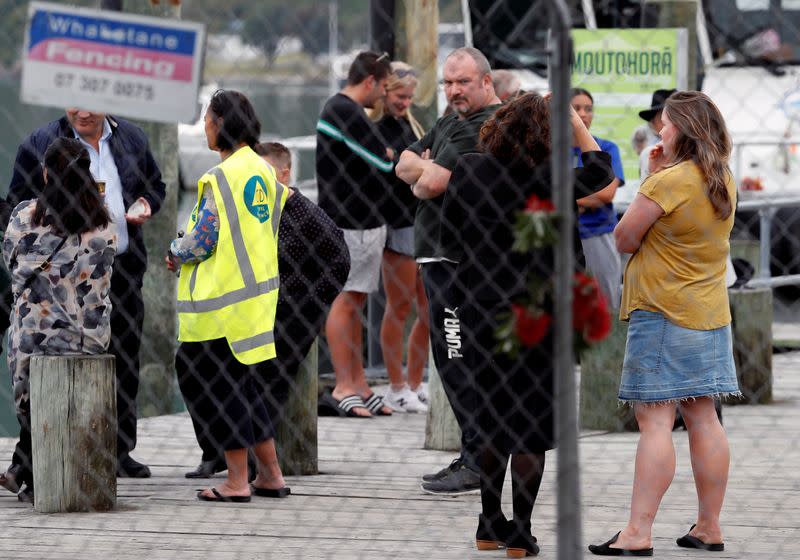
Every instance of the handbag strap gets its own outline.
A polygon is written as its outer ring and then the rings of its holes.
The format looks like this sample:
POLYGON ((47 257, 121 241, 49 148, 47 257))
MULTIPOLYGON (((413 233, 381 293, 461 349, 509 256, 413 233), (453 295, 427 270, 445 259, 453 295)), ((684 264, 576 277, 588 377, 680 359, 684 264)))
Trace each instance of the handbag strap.
POLYGON ((55 256, 61 249, 67 241, 67 237, 64 237, 53 251, 38 267, 34 269, 33 273, 28 277, 20 290, 19 294, 20 294, 30 287, 32 283, 39 274, 45 270, 55 256))

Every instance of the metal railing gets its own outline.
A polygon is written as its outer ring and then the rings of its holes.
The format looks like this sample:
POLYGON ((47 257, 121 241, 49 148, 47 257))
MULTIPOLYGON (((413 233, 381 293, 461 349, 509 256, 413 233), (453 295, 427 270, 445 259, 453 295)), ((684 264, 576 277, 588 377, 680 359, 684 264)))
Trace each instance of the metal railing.
POLYGON ((800 274, 783 275, 772 277, 770 268, 771 264, 772 222, 779 208, 794 207, 800 207, 800 196, 789 196, 777 198, 767 198, 744 200, 739 201, 736 211, 757 211, 759 216, 759 268, 758 275, 749 281, 745 286, 754 288, 761 287, 776 287, 794 285, 800 285, 800 274))

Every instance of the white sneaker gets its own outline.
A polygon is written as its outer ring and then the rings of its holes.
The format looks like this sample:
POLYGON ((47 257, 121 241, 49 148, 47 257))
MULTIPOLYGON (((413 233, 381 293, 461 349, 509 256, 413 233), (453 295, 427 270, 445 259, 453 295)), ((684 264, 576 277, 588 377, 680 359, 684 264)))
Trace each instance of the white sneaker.
POLYGON ((390 387, 384 396, 384 403, 394 411, 399 412, 415 413, 422 412, 427 412, 427 406, 421 402, 417 394, 406 385, 401 390, 395 391, 390 387))
POLYGON ((425 384, 421 383, 416 390, 417 398, 418 396, 419 401, 427 407, 428 403, 428 399, 427 388, 425 384))

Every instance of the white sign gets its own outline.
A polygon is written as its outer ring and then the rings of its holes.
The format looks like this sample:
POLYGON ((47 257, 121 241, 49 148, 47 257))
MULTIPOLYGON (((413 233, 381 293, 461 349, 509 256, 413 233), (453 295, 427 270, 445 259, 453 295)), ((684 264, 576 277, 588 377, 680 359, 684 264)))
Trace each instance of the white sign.
POLYGON ((203 24, 39 2, 31 2, 22 69, 21 100, 27 103, 63 108, 71 107, 159 122, 194 122, 198 113, 197 95, 201 77, 205 30, 203 24))

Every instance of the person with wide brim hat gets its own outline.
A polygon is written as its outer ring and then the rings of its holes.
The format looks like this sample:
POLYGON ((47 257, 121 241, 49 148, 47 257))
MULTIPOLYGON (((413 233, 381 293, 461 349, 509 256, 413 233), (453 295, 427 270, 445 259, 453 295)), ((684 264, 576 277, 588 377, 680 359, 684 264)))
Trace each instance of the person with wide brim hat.
POLYGON ((647 163, 647 159, 642 154, 649 151, 648 148, 656 144, 660 139, 659 132, 662 126, 660 116, 667 99, 678 90, 674 89, 658 89, 653 93, 650 108, 639 112, 639 116, 647 122, 634 130, 632 138, 632 146, 640 158, 640 166, 647 163))
POLYGON ((664 108, 666 100, 673 94, 678 91, 675 89, 659 89, 654 92, 652 98, 650 109, 646 109, 639 112, 639 116, 644 120, 649 122, 653 120, 664 108))

